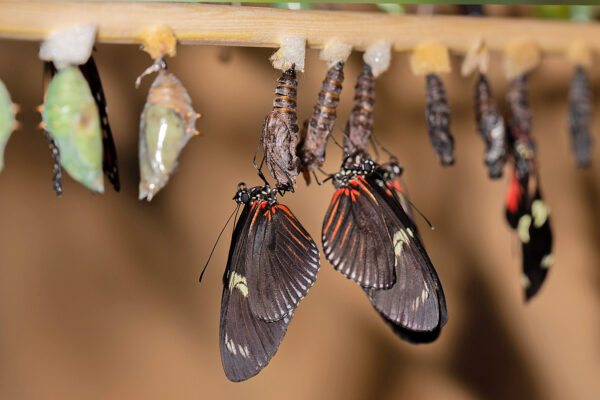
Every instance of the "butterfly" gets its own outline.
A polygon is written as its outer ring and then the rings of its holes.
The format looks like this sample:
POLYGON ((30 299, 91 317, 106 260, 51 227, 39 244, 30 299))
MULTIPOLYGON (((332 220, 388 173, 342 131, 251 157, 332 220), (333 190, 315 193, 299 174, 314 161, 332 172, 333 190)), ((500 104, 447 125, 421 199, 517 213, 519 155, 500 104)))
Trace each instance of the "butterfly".
POLYGON ((278 349, 297 306, 315 282, 320 265, 318 248, 309 235, 289 209, 277 201, 278 190, 267 185, 248 188, 244 184, 240 184, 234 199, 243 209, 235 226, 223 281, 220 324, 220 347, 222 363, 227 377, 232 381, 243 381, 257 374, 267 365, 278 349))
POLYGON ((447 315, 445 297, 436 272, 418 236, 413 222, 403 209, 394 191, 385 192, 393 182, 385 179, 376 165, 370 159, 342 169, 332 177, 336 190, 324 220, 322 234, 323 248, 327 259, 338 271, 361 286, 380 315, 399 329, 411 332, 436 332, 447 322, 447 315))
POLYGON ((506 203, 506 218, 512 229, 516 230, 522 247, 522 266, 523 270, 522 281, 525 292, 525 299, 530 300, 540 289, 553 262, 552 247, 553 239, 548 208, 542 198, 538 180, 535 174, 531 174, 523 178, 519 179, 517 172, 513 171, 507 192, 506 203))

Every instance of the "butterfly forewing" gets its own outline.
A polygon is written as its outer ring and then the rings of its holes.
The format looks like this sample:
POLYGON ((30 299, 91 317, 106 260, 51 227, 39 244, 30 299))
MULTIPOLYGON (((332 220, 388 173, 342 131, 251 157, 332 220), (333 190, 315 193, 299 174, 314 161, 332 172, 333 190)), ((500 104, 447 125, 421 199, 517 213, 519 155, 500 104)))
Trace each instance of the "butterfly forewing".
POLYGON ((335 193, 325 217, 322 233, 323 249, 328 260, 335 268, 348 278, 366 288, 390 288, 396 280, 394 269, 395 260, 391 238, 386 228, 385 221, 380 211, 380 204, 373 194, 373 190, 367 182, 354 177, 347 186, 339 188, 335 193))
POLYGON ((265 202, 255 204, 256 211, 253 215, 250 228, 247 252, 247 258, 249 265, 247 273, 250 306, 253 314, 266 321, 278 321, 295 308, 315 282, 316 276, 319 269, 319 253, 316 245, 309 235, 296 218, 286 206, 280 204, 270 205, 265 202))
POLYGON ((251 205, 246 205, 235 228, 224 278, 224 283, 221 306, 220 329, 220 347, 222 364, 227 377, 233 381, 240 381, 245 380, 255 375, 265 367, 276 352, 280 343, 284 336, 293 314, 291 313, 276 322, 267 322, 257 317, 252 313, 248 299, 249 292, 246 275, 248 267, 246 257, 247 240, 251 219, 255 213, 254 209, 250 210, 251 205))

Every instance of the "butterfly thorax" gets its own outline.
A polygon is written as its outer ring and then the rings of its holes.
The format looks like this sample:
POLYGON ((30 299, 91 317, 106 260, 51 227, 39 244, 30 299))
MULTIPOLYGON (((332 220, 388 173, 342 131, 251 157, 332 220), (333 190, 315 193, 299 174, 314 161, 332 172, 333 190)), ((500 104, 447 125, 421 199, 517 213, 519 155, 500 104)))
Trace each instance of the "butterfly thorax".
POLYGON ((347 167, 343 167, 340 171, 333 176, 333 184, 337 189, 349 186, 350 182, 357 177, 361 176, 363 177, 367 176, 371 174, 375 171, 375 165, 373 161, 369 160, 365 160, 360 164, 353 164, 347 167))
POLYGON ((245 183, 239 183, 237 191, 233 199, 236 203, 241 204, 248 204, 255 201, 264 202, 268 203, 269 206, 275 205, 277 202, 277 188, 272 188, 268 185, 252 187, 253 188, 248 188, 245 183))

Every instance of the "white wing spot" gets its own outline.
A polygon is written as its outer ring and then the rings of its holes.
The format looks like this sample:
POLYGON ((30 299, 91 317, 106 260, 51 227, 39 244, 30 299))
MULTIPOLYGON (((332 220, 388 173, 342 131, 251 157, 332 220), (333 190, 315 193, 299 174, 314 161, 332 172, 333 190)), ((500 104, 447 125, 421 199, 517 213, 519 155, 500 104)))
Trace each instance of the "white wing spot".
POLYGON ((525 243, 529 243, 530 239, 529 229, 532 221, 532 217, 531 216, 526 214, 521 217, 518 222, 517 230, 519 238, 520 238, 521 242, 525 243))
POLYGON ((247 282, 245 277, 233 271, 229 281, 229 288, 230 292, 235 288, 236 288, 241 292, 244 297, 248 297, 248 291, 247 282))
POLYGON ((552 254, 547 254, 542 258, 541 263, 540 263, 542 267, 546 269, 550 268, 553 264, 554 262, 554 258, 552 254))

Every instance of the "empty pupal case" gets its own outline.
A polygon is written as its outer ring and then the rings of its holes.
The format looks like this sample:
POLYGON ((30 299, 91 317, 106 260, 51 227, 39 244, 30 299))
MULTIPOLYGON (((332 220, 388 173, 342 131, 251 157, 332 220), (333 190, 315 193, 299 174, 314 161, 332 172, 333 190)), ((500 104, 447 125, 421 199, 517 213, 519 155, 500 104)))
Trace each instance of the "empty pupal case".
POLYGON ((47 89, 45 101, 42 107, 42 117, 45 128, 56 141, 60 150, 62 166, 73 178, 94 191, 103 193, 104 189, 102 170, 102 140, 98 108, 85 78, 77 66, 69 66, 58 71, 51 81, 47 89))
POLYGON ((139 157, 141 178, 139 188, 139 199, 146 198, 149 202, 160 189, 164 187, 177 165, 178 156, 190 138, 196 134, 195 123, 199 115, 192 108, 190 96, 178 78, 165 69, 160 69, 158 74, 151 87, 140 119, 139 157))
POLYGON ((4 163, 4 150, 8 140, 16 125, 15 116, 16 106, 12 103, 9 92, 2 81, 0 81, 0 171, 2 171, 4 163))

